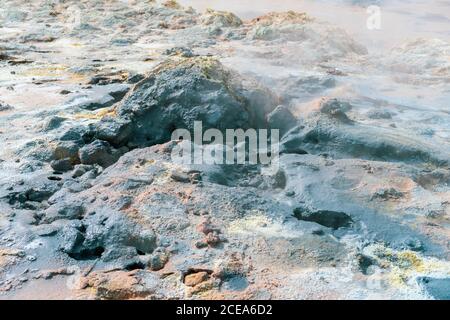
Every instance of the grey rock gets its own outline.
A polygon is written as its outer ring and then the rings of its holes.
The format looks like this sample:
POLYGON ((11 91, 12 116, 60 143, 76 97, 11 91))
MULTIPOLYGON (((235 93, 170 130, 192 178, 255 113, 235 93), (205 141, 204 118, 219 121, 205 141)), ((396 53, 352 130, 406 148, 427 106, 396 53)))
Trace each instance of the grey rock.
POLYGON ((294 211, 294 215, 297 219, 307 221, 315 222, 322 225, 333 229, 337 229, 343 227, 347 227, 351 226, 353 221, 350 216, 343 212, 340 212, 328 210, 311 210, 304 208, 295 208, 294 211))
POLYGON ((127 80, 128 83, 131 84, 135 84, 144 79, 146 77, 142 74, 135 74, 130 76, 129 76, 127 80))
MULTIPOLYGON (((127 97, 117 109, 117 121, 121 124, 114 131, 122 137, 114 142, 127 142, 129 146, 146 146, 171 140, 172 132, 178 128, 185 128, 192 132, 195 120, 203 121, 203 129, 214 128, 221 130, 237 128, 260 128, 265 126, 265 115, 277 105, 277 100, 269 91, 250 81, 243 85, 243 79, 225 68, 215 59, 208 57, 194 57, 173 61, 169 61, 157 67, 148 77, 137 84, 127 97), (131 123, 131 130, 123 129, 121 125, 127 125, 131 123)), ((110 123, 111 119, 99 121, 98 131, 105 132, 105 122, 110 123)), ((114 137, 108 137, 107 141, 113 141, 114 137)))
POLYGON ((45 215, 43 221, 47 223, 50 223, 57 220, 64 219, 70 220, 82 218, 85 213, 85 209, 82 204, 72 203, 57 203, 49 208, 45 211, 45 215))
POLYGON ((178 170, 173 170, 170 175, 173 180, 175 181, 182 182, 186 182, 184 183, 190 182, 190 177, 187 173, 181 172, 178 170))
MULTIPOLYGON (((125 84, 113 83, 108 82, 100 89, 96 89, 92 95, 88 96, 86 100, 78 104, 78 108, 89 110, 96 110, 102 108, 106 108, 111 106, 122 99, 126 95, 129 90, 129 85, 125 84)), ((90 81, 94 84, 99 82, 101 78, 95 78, 90 81)), ((108 80, 108 78, 104 78, 104 81, 108 80)))
POLYGON ((150 270, 157 271, 163 268, 167 262, 169 258, 166 252, 155 252, 151 257, 149 263, 150 270))
POLYGON ((97 164, 103 167, 107 167, 114 163, 120 157, 120 153, 117 150, 110 146, 108 142, 100 140, 96 140, 90 144, 83 146, 79 151, 79 157, 82 164, 88 165, 92 165, 97 164))
POLYGON ((79 231, 75 225, 66 225, 68 226, 64 226, 59 234, 59 249, 64 252, 69 254, 75 252, 76 248, 80 246, 84 240, 84 238, 83 234, 79 231))
POLYGON ((423 244, 421 240, 416 238, 409 238, 405 240, 405 249, 408 249, 414 251, 420 252, 424 250, 425 249, 423 244))
POLYGON ((172 56, 177 55, 188 58, 191 57, 195 56, 194 55, 191 49, 186 47, 172 47, 174 48, 167 49, 164 53, 165 55, 172 56))
POLYGON ((366 275, 370 274, 370 268, 375 265, 377 265, 377 261, 373 258, 367 255, 363 254, 358 254, 356 258, 358 265, 362 273, 366 275))
POLYGON ((8 104, 1 102, 0 103, 0 112, 5 111, 13 110, 14 108, 8 104))
POLYGON ((134 235, 129 239, 131 244, 138 250, 145 253, 151 253, 155 249, 157 244, 157 240, 156 236, 154 232, 150 230, 141 230, 139 233, 134 235))
POLYGON ((108 117, 104 117, 100 123, 95 126, 96 133, 95 134, 98 139, 106 141, 110 143, 114 146, 119 146, 125 144, 130 138, 133 132, 132 125, 131 121, 124 119, 119 119, 108 117))
POLYGON ((79 164, 81 165, 76 165, 73 171, 72 172, 72 176, 73 178, 77 178, 82 176, 89 171, 93 169, 93 166, 89 165, 79 164))
POLYGON ((80 141, 88 140, 91 134, 88 127, 82 126, 75 126, 68 129, 61 134, 58 139, 61 141, 80 141))
POLYGON ((113 247, 107 247, 103 253, 101 254, 101 258, 103 262, 112 263, 113 266, 117 266, 117 268, 127 269, 129 270, 136 269, 132 266, 140 266, 140 260, 136 248, 132 247, 121 246, 113 247))
POLYGON ((125 257, 128 262, 140 252, 147 254, 153 252, 157 245, 157 239, 155 233, 148 229, 143 229, 138 225, 132 223, 123 215, 114 211, 104 210, 99 209, 94 215, 89 215, 84 218, 82 222, 82 228, 77 228, 71 227, 71 231, 67 234, 71 236, 63 239, 65 243, 62 244, 64 251, 72 257, 79 260, 103 258, 106 262, 120 259, 122 262, 125 257), (125 251, 126 257, 122 256, 125 251))
POLYGON ((399 199, 403 197, 404 195, 403 193, 399 191, 394 188, 386 188, 378 190, 372 195, 371 200, 377 199, 386 200, 399 199))
POLYGON ((37 176, 31 181, 23 182, 23 184, 13 185, 4 197, 7 199, 9 204, 23 206, 27 201, 36 202, 42 202, 47 200, 61 188, 58 182, 49 180, 45 174, 41 176, 37 176))
POLYGON ((42 237, 50 237, 55 236, 58 232, 60 228, 54 225, 48 224, 41 224, 43 225, 39 225, 34 228, 34 232, 36 232, 36 234, 42 237))
POLYGON ((53 158, 56 160, 60 160, 68 158, 71 160, 72 164, 75 164, 80 163, 78 152, 80 148, 80 144, 79 142, 69 141, 62 141, 57 143, 57 145, 53 151, 53 158))
POLYGON ((55 191, 51 189, 47 189, 36 190, 32 188, 33 189, 28 190, 27 193, 27 197, 29 201, 40 202, 41 202, 48 199, 55 191))
POLYGON ((47 119, 46 119, 42 126, 42 130, 46 132, 59 128, 61 125, 66 119, 62 117, 58 116, 53 116, 47 119))
POLYGON ((274 129, 280 129, 280 138, 287 132, 291 129, 296 126, 297 122, 296 118, 292 114, 289 109, 284 106, 278 106, 271 112, 267 116, 267 120, 269 128, 274 129))
POLYGON ((331 99, 325 101, 321 104, 320 111, 339 121, 344 123, 351 124, 352 122, 347 116, 345 112, 346 112, 352 109, 352 106, 348 102, 337 100, 339 99, 331 99))
POLYGON ((116 101, 111 95, 105 95, 95 99, 91 99, 88 101, 84 103, 79 105, 80 108, 88 110, 95 110, 112 106, 116 101))
POLYGON ((53 170, 60 172, 64 172, 72 170, 73 166, 72 161, 70 158, 65 158, 63 159, 50 161, 52 162, 50 164, 53 170))

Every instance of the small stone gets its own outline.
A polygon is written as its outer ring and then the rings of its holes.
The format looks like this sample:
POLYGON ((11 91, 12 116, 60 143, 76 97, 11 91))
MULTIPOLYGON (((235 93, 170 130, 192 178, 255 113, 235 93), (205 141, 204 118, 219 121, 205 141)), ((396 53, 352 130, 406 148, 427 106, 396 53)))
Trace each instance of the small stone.
POLYGON ((377 261, 371 257, 363 254, 359 254, 356 256, 356 260, 360 269, 363 274, 368 275, 370 274, 372 266, 377 265, 377 261))
POLYGON ((61 125, 66 119, 62 117, 58 116, 52 116, 45 121, 42 127, 43 132, 44 131, 48 131, 56 129, 60 127, 61 125))
POLYGON ((138 236, 134 240, 132 244, 139 250, 145 253, 149 253, 153 252, 156 248, 157 247, 156 243, 157 239, 155 233, 151 230, 142 230, 138 236))
POLYGON ((129 76, 127 80, 128 83, 131 84, 135 84, 144 79, 145 77, 144 75, 140 74, 136 74, 129 76))
POLYGON ((43 224, 36 227, 36 234, 42 237, 50 237, 56 235, 58 231, 57 227, 47 224, 43 224))
POLYGON ((185 276, 184 281, 184 283, 185 285, 193 287, 209 279, 209 274, 205 271, 200 271, 202 272, 193 273, 185 276))
POLYGON ((71 159, 72 163, 79 163, 79 158, 78 154, 79 146, 76 142, 70 141, 61 141, 56 147, 53 152, 53 155, 54 159, 59 160, 69 158, 71 159))
POLYGON ((5 103, 0 102, 0 112, 3 111, 8 111, 14 109, 13 107, 5 103))
POLYGON ((8 291, 12 289, 12 285, 10 284, 6 285, 5 286, 1 288, 1 290, 6 291, 8 291))
POLYGON ((316 229, 312 231, 313 236, 314 235, 323 236, 325 234, 323 230, 321 229, 316 229))
POLYGON ((190 48, 184 47, 174 47, 164 51, 164 55, 171 56, 176 56, 187 57, 187 58, 195 56, 194 55, 190 48))
POLYGON ((197 230, 205 235, 206 235, 212 232, 216 232, 218 233, 220 232, 219 228, 218 228, 212 224, 211 219, 208 217, 207 217, 197 226, 197 230))
POLYGON ((58 220, 63 219, 69 219, 69 220, 82 218, 85 212, 85 209, 83 205, 75 203, 59 203, 53 206, 52 206, 45 211, 45 217, 43 220, 48 223, 58 220))
POLYGON ((194 184, 196 184, 201 181, 201 174, 199 172, 195 172, 191 174, 190 175, 190 182, 194 184))
POLYGON ((353 222, 352 218, 347 214, 343 212, 334 211, 328 210, 312 210, 305 208, 300 207, 294 209, 294 217, 300 220, 306 221, 315 222, 326 227, 331 228, 335 230, 339 228, 346 227, 350 227, 353 222))
POLYGON ((205 240, 208 244, 209 245, 213 247, 218 245, 219 243, 223 242, 222 238, 220 236, 217 232, 211 232, 206 235, 205 240))
POLYGON ((291 129, 297 125, 297 119, 295 118, 287 107, 281 105, 277 107, 271 112, 267 116, 267 121, 270 129, 276 129, 280 130, 280 136, 282 136, 288 132, 291 129))
POLYGON ((206 209, 200 209, 196 210, 194 209, 190 211, 193 215, 200 216, 205 216, 209 215, 209 211, 206 209))
POLYGON ((149 262, 149 266, 152 271, 157 271, 163 269, 168 260, 168 256, 166 253, 162 252, 158 252, 154 254, 153 254, 149 262))
POLYGON ((208 247, 208 243, 204 240, 199 240, 201 241, 196 241, 195 243, 195 247, 199 249, 205 248, 208 247))
POLYGON ((174 181, 181 182, 185 183, 190 182, 190 177, 188 174, 175 170, 171 172, 171 176, 170 176, 174 181))
POLYGON ((72 164, 72 160, 69 158, 63 158, 65 159, 55 160, 51 161, 50 166, 51 166, 53 170, 60 172, 66 172, 72 170, 73 166, 72 164))
POLYGON ((353 121, 349 119, 346 113, 346 112, 351 110, 352 108, 351 104, 345 101, 341 101, 337 99, 328 99, 330 100, 326 100, 322 101, 320 108, 321 113, 326 114, 331 117, 343 123, 351 124, 353 121))
POLYGON ((114 148, 113 149, 107 141, 96 140, 90 144, 83 147, 79 150, 79 157, 82 164, 91 165, 98 164, 103 167, 107 167, 113 164, 118 159, 119 155, 114 148))
POLYGON ((372 195, 371 200, 378 199, 380 199, 384 201, 390 200, 394 200, 402 198, 404 195, 405 194, 401 192, 391 187, 392 188, 387 188, 378 190, 372 195))
POLYGON ((418 239, 414 238, 410 238, 406 240, 405 243, 408 249, 419 252, 419 251, 423 251, 424 247, 423 248, 423 243, 418 239))
POLYGON ((72 177, 75 178, 81 177, 82 176, 89 171, 94 169, 96 167, 88 165, 84 165, 80 164, 81 165, 76 165, 72 173, 72 177))
POLYGON ((284 194, 288 197, 293 197, 295 195, 295 191, 288 191, 284 194))

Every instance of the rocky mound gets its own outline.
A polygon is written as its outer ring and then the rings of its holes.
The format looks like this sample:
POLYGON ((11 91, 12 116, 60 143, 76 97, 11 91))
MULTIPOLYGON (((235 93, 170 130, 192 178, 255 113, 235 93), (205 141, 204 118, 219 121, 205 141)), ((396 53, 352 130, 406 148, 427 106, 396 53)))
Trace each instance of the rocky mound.
POLYGON ((450 154, 446 149, 441 149, 420 136, 406 135, 391 128, 374 128, 353 120, 346 114, 353 108, 348 102, 335 99, 324 99, 319 102, 317 111, 308 116, 302 121, 302 125, 292 129, 283 139, 281 149, 286 153, 303 151, 315 154, 320 153, 326 153, 339 158, 344 158, 348 157, 375 160, 402 162, 409 163, 432 164, 440 166, 445 166, 449 164, 450 154))
POLYGON ((182 128, 193 130, 194 121, 203 121, 203 129, 214 128, 222 130, 240 128, 244 129, 266 127, 265 115, 276 107, 278 99, 268 91, 250 80, 244 79, 223 67, 219 61, 211 57, 193 57, 176 59, 163 63, 155 69, 143 80, 135 86, 120 105, 115 108, 115 115, 103 118, 95 127, 96 138, 107 141, 115 146, 127 145, 128 147, 147 146, 163 142, 169 141, 172 133, 175 129, 182 128))

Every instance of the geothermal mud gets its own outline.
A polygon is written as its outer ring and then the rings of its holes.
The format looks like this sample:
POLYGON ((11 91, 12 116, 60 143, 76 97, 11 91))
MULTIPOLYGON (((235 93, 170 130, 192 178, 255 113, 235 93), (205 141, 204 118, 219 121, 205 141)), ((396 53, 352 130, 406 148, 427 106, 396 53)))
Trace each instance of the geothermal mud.
POLYGON ((343 29, 306 13, 291 11, 273 12, 245 20, 230 12, 212 10, 200 11, 172 2, 141 1, 37 1, 3 0, 0 15, 0 288, 0 298, 139 299, 235 299, 449 299, 450 259, 450 112, 450 45, 445 39, 419 38, 400 43, 387 51, 373 53, 343 29), (280 157, 276 165, 230 165, 182 164, 173 162, 172 151, 185 141, 170 141, 173 130, 183 128, 193 130, 194 121, 202 121, 204 129, 280 129, 280 157))

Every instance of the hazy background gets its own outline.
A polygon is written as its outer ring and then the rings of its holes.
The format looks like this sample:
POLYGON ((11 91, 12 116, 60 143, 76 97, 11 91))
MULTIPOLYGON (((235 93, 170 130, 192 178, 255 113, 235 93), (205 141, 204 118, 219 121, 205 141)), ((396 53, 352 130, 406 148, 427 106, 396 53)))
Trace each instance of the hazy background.
POLYGON ((231 11, 237 14, 244 19, 249 19, 271 11, 284 11, 288 10, 305 11, 314 17, 329 21, 336 25, 343 27, 356 39, 373 51, 396 45, 416 37, 437 38, 450 41, 450 0, 444 0, 336 0, 201 0, 178 0, 182 4, 191 6, 199 10, 204 10, 208 8, 231 11), (369 15, 366 11, 369 5, 378 5, 381 9, 381 30, 367 30, 366 21, 369 15))

